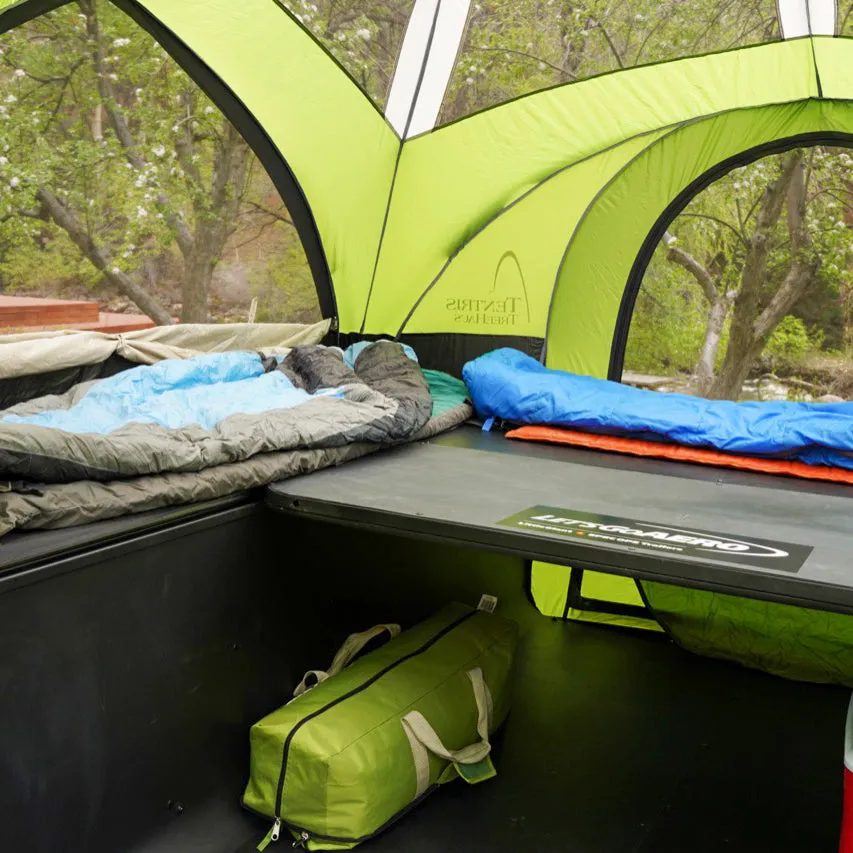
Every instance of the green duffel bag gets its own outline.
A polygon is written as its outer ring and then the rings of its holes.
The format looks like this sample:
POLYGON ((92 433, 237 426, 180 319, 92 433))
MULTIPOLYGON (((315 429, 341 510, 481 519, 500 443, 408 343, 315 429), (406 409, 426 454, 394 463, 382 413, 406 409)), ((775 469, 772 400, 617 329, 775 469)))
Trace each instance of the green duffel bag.
POLYGON ((275 821, 259 850, 278 840, 283 828, 290 830, 298 845, 310 850, 347 850, 381 832, 439 785, 460 775, 471 783, 494 777, 489 737, 505 719, 510 703, 510 676, 518 632, 515 623, 480 609, 453 603, 427 621, 399 635, 397 626, 382 626, 349 638, 328 671, 310 673, 298 688, 296 698, 255 724, 250 732, 251 774, 243 800, 246 807, 275 821), (348 664, 368 641, 387 630, 393 637, 386 644, 348 664))

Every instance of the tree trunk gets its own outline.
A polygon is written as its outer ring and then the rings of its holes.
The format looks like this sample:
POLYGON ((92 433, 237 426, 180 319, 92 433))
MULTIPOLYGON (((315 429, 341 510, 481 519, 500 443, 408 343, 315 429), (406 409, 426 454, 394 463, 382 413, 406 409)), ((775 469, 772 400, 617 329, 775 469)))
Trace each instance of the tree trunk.
POLYGON ((713 383, 715 376, 716 359, 718 354, 724 328, 731 306, 731 299, 721 295, 711 306, 708 317, 701 353, 694 370, 693 385, 696 393, 703 396, 707 394, 713 383))
POLYGON ((725 325, 735 294, 731 292, 724 294, 720 292, 719 284, 704 265, 691 254, 677 246, 677 239, 669 231, 664 234, 664 241, 668 247, 667 258, 690 273, 702 290, 709 307, 709 312, 701 354, 694 369, 692 383, 695 391, 702 395, 706 394, 714 378, 716 359, 725 325))
POLYGON ((737 400, 751 368, 763 350, 766 340, 757 340, 751 337, 739 339, 735 347, 730 336, 730 341, 724 361, 706 396, 713 399, 737 400), (734 357, 728 354, 735 353, 734 357))
MULTIPOLYGON (((802 175, 802 152, 796 151, 786 159, 779 177, 765 189, 757 217, 755 231, 750 239, 738 294, 735 300, 727 350, 722 366, 708 392, 709 397, 715 399, 737 399, 753 364, 762 351, 767 339, 784 314, 762 335, 757 334, 755 323, 760 310, 760 302, 767 275, 767 264, 772 245, 773 236, 783 210, 785 202, 797 174, 802 175)), ((804 196, 801 200, 804 209, 804 196)))
POLYGON ((184 274, 182 286, 183 298, 181 314, 181 323, 208 323, 209 293, 215 262, 222 252, 210 244, 210 235, 200 235, 196 233, 193 249, 184 259, 184 274), (200 236, 207 236, 208 240, 199 239, 200 236))
MULTIPOLYGON (((241 136, 228 121, 224 120, 216 148, 210 194, 203 197, 198 196, 194 229, 189 249, 183 252, 184 260, 183 301, 181 319, 184 323, 204 323, 208 321, 208 303, 210 286, 216 265, 222 257, 228 240, 235 229, 249 172, 250 149, 241 136)), ((187 136, 175 146, 179 159, 193 181, 200 182, 200 177, 194 168, 192 138, 187 136)))
POLYGON ((103 123, 104 111, 103 107, 100 103, 95 105, 91 119, 91 130, 93 140, 97 143, 102 143, 104 139, 103 130, 103 123))
POLYGON ((117 268, 102 248, 97 245, 84 226, 80 217, 49 190, 45 188, 38 188, 37 197, 57 225, 62 228, 89 261, 103 274, 107 281, 129 298, 146 314, 159 325, 169 325, 173 323, 172 316, 153 297, 131 280, 129 276, 117 268))

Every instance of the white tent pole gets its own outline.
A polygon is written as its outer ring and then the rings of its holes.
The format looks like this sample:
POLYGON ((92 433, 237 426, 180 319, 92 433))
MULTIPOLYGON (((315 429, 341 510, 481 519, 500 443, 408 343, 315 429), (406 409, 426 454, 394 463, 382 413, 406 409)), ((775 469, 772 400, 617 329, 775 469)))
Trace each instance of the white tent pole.
POLYGON ((837 10, 836 0, 777 0, 778 15, 783 38, 788 39, 797 38, 810 35, 823 35, 830 36, 835 35, 837 10))
POLYGON ((403 139, 430 130, 435 126, 465 30, 471 0, 416 0, 407 28, 391 87, 385 113, 388 120, 403 139))

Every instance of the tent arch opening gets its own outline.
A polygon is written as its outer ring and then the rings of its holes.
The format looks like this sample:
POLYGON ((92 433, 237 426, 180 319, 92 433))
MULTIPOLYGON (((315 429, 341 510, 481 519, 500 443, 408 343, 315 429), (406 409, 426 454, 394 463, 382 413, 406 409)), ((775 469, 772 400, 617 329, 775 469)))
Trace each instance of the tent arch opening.
POLYGON ((205 93, 245 140, 267 172, 285 204, 291 216, 309 264, 323 317, 336 320, 338 315, 337 302, 327 256, 312 208, 299 181, 285 155, 272 139, 263 124, 226 81, 176 34, 135 0, 109 0, 153 37, 172 57, 194 83, 205 93))
POLYGON ((853 145, 853 102, 809 99, 802 101, 728 111, 685 125, 653 142, 618 173, 590 205, 571 236, 567 250, 557 272, 547 327, 546 354, 548 366, 580 374, 620 379, 627 333, 637 291, 652 251, 672 219, 698 193, 728 171, 770 154, 809 144, 853 145))
MULTIPOLYGON (((188 0, 179 4, 162 0, 106 0, 152 36, 242 135, 271 179, 288 210, 305 254, 322 315, 336 325, 348 323, 363 310, 365 272, 373 263, 399 139, 383 115, 333 57, 283 5, 265 0, 249 0, 236 7, 227 0, 188 0), (338 142, 344 127, 351 144, 342 148, 338 142), (364 150, 371 151, 370 163, 364 166, 364 150)), ((0 0, 0 33, 8 32, 71 4, 71 0, 0 0)))
POLYGON ((785 153, 794 149, 827 145, 853 149, 853 133, 821 131, 780 139, 751 148, 720 162, 697 178, 670 202, 646 237, 632 267, 624 289, 615 326, 607 377, 614 381, 621 381, 630 329, 637 299, 647 270, 657 247, 674 221, 690 203, 706 189, 732 171, 769 156, 785 153))

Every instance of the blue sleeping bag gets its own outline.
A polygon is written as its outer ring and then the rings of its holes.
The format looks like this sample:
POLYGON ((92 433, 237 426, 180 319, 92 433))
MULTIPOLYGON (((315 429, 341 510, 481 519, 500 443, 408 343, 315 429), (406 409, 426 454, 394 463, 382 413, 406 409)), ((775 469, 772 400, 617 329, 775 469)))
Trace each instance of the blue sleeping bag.
POLYGON ((513 423, 551 425, 587 431, 663 440, 683 445, 714 448, 728 452, 795 459, 810 464, 853 468, 853 403, 821 404, 785 402, 739 402, 708 400, 687 395, 643 390, 617 383, 545 368, 536 360, 514 349, 499 349, 464 365, 463 376, 478 414, 483 418, 496 417, 513 423))
POLYGON ((294 386, 284 373, 278 371, 266 372, 259 354, 250 352, 226 352, 202 355, 184 360, 164 360, 153 365, 134 368, 100 381, 72 408, 48 410, 34 415, 1 417, 0 423, 17 423, 53 428, 72 433, 106 435, 129 424, 150 424, 175 429, 195 424, 210 430, 226 417, 236 414, 256 414, 270 410, 291 408, 318 396, 341 396, 341 389, 320 389, 312 395, 294 386))
MULTIPOLYGON (((316 397, 342 397, 344 391, 339 388, 320 388, 311 393, 296 387, 284 373, 276 370, 268 372, 259 354, 252 352, 230 351, 204 354, 183 360, 171 359, 136 367, 97 382, 72 408, 47 410, 37 414, 0 416, 0 424, 25 424, 56 429, 70 433, 107 435, 129 424, 146 424, 178 429, 193 425, 212 430, 227 417, 238 414, 248 415, 296 407, 316 397)), ((353 370, 359 355, 373 343, 360 342, 341 352, 344 363, 353 370)), ((414 362, 418 357, 410 347, 404 346, 402 351, 414 362)))

